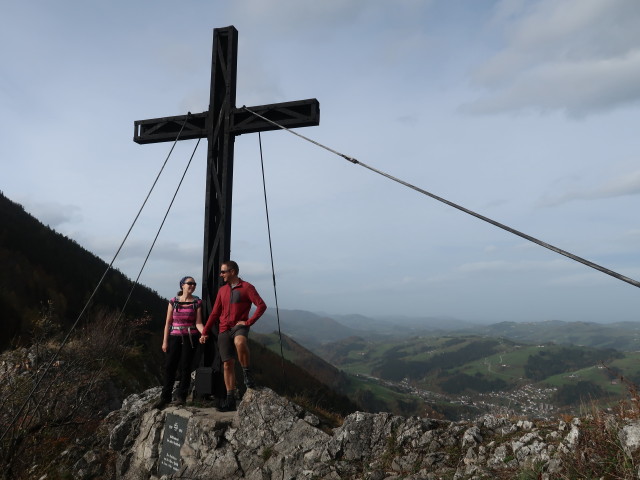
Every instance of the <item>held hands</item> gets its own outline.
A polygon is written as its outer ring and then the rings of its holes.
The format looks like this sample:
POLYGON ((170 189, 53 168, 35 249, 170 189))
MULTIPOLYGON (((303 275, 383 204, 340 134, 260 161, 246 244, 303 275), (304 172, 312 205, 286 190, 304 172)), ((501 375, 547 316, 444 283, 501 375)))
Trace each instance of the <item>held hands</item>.
POLYGON ((201 344, 207 343, 206 342, 208 339, 208 335, 202 335, 199 340, 201 344))

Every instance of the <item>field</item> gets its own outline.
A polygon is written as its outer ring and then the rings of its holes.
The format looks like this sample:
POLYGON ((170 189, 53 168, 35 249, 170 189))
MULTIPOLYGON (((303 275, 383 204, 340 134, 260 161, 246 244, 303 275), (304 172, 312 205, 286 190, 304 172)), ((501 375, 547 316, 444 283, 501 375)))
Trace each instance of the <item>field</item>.
MULTIPOLYGON (((425 406, 438 411, 446 410, 449 416, 469 415, 472 410, 510 409, 514 413, 530 410, 537 416, 550 411, 560 412, 578 409, 586 402, 610 403, 627 396, 630 382, 640 378, 640 353, 580 346, 559 345, 552 343, 528 344, 507 339, 473 335, 458 336, 448 335, 437 337, 426 336, 382 342, 366 341, 360 338, 352 338, 314 348, 315 352, 329 364, 347 374, 349 381, 342 386, 342 392, 358 403, 367 405, 373 411, 390 411, 403 414, 419 414, 425 406)), ((301 347, 297 354, 285 348, 285 357, 295 362, 301 351, 314 355, 301 347)), ((277 344, 272 337, 268 346, 275 351, 277 344)))

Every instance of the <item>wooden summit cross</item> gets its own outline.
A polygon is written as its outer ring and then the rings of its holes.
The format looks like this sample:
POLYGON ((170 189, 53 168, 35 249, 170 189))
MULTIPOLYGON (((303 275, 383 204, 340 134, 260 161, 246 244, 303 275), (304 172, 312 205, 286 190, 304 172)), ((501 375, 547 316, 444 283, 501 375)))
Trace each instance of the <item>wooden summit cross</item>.
MULTIPOLYGON (((236 135, 279 129, 272 124, 243 109, 235 107, 237 67, 238 33, 234 26, 214 29, 209 110, 201 113, 134 121, 134 141, 140 144, 174 141, 182 128, 179 140, 207 138, 208 142, 206 185, 204 242, 202 289, 205 319, 210 311, 220 284, 218 272, 222 263, 230 258, 231 215, 232 199, 234 143, 236 135)), ((248 107, 251 111, 288 128, 319 125, 319 102, 315 99, 248 107)))

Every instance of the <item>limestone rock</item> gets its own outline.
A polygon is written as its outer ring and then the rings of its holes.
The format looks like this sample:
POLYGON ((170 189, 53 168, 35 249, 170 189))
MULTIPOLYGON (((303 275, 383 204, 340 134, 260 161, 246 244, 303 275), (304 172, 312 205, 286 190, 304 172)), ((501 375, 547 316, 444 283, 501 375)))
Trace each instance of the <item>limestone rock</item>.
MULTIPOLYGON (((336 480, 348 479, 371 480, 454 478, 458 479, 511 478, 519 471, 537 469, 544 480, 562 471, 563 455, 576 444, 580 434, 580 422, 539 425, 532 421, 516 420, 486 415, 473 422, 451 422, 427 418, 406 418, 389 414, 356 412, 346 417, 340 427, 330 430, 313 414, 267 388, 249 390, 240 402, 237 412, 219 412, 213 408, 200 408, 193 406, 169 407, 162 411, 152 409, 151 405, 158 395, 158 388, 127 398, 121 410, 110 415, 105 421, 109 437, 108 446, 117 458, 115 469, 117 480, 159 480, 169 464, 164 440, 171 439, 171 426, 178 418, 185 426, 180 443, 175 444, 175 472, 161 478, 279 480, 309 479, 336 480)), ((640 425, 630 424, 620 432, 620 440, 630 449, 640 448, 640 425)), ((91 455, 85 455, 78 463, 78 470, 92 473, 91 455)))
POLYGON ((619 437, 620 441, 627 451, 630 454, 636 451, 640 448, 640 422, 636 421, 623 427, 619 433, 619 437))

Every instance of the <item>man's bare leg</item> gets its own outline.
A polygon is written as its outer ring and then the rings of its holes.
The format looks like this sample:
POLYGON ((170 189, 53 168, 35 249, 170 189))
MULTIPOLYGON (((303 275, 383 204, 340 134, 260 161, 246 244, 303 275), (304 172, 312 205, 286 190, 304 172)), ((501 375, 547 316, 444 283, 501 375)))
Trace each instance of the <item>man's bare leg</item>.
POLYGON ((248 346, 247 337, 241 335, 237 335, 234 339, 234 342, 236 349, 239 361, 243 369, 244 375, 245 384, 247 388, 255 388, 255 383, 252 375, 250 369, 250 354, 248 346))
POLYGON ((223 372, 225 385, 227 391, 234 391, 236 387, 235 370, 235 359, 231 359, 223 363, 223 372))
POLYGON ((250 354, 248 346, 247 337, 239 335, 234 338, 234 343, 236 348, 238 359, 240 363, 243 368, 248 368, 250 361, 250 354))
POLYGON ((235 387, 236 389, 235 368, 235 359, 231 359, 223 363, 223 373, 225 385, 227 392, 227 397, 225 402, 220 408, 221 411, 232 411, 236 410, 235 387))

